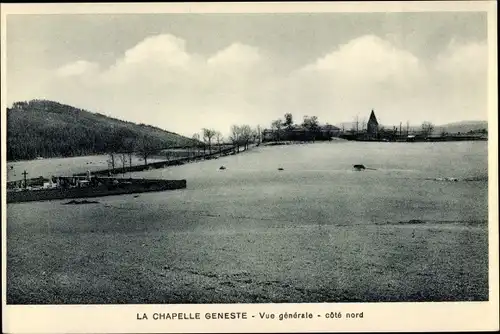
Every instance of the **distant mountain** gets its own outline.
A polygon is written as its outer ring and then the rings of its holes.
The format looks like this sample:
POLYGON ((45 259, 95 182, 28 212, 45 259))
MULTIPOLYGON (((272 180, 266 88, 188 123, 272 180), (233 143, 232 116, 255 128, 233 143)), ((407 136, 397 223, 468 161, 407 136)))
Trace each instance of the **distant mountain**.
POLYGON ((476 131, 484 129, 488 129, 488 121, 463 121, 461 122, 457 122, 440 125, 435 126, 435 129, 442 132, 443 130, 448 133, 466 133, 470 131, 476 131))
POLYGON ((193 140, 171 132, 152 126, 123 121, 53 101, 43 100, 34 100, 27 102, 15 102, 12 107, 7 109, 7 161, 33 159, 39 157, 64 157, 106 153, 111 151, 124 152, 139 150, 146 146, 152 148, 160 148, 191 145, 193 140))

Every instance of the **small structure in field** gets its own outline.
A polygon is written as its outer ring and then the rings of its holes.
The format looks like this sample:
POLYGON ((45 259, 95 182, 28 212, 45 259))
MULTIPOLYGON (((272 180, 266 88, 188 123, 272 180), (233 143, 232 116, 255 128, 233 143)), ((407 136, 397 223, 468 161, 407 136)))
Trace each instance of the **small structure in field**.
POLYGON ((354 170, 359 171, 365 170, 367 168, 363 165, 361 164, 357 164, 353 166, 354 170))

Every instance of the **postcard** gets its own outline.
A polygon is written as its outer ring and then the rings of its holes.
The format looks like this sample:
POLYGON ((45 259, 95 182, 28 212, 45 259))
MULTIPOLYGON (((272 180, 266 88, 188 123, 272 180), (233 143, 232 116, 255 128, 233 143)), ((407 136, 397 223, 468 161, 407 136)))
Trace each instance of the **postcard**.
POLYGON ((496 1, 448 1, 444 2, 158 3, 2 4, 2 181, 3 331, 10 333, 80 333, 441 331, 498 330, 498 161, 496 1))

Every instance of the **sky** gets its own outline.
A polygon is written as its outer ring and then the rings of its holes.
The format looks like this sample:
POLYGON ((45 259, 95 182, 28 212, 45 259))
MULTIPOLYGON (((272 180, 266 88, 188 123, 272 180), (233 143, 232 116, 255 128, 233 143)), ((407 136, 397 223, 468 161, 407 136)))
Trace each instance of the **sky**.
POLYGON ((317 116, 321 123, 337 124, 368 119, 371 109, 375 110, 379 123, 390 125, 409 122, 415 125, 427 120, 438 125, 460 120, 487 120, 487 89, 488 57, 486 12, 421 12, 417 13, 336 13, 184 14, 97 14, 7 15, 7 103, 35 99, 49 99, 124 120, 149 124, 190 137, 203 128, 214 128, 226 135, 233 124, 269 127, 271 122, 291 112, 296 123, 300 123, 304 116, 317 116))

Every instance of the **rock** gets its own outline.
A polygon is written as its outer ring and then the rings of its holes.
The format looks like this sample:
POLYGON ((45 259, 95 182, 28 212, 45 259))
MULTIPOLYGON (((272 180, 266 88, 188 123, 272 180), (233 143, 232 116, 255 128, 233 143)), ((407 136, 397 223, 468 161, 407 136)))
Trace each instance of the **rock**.
POLYGON ((227 168, 224 166, 222 166, 218 169, 220 170, 224 170, 227 168))
POLYGON ((364 170, 367 168, 363 165, 361 164, 357 164, 353 166, 354 169, 358 171, 364 170))
POLYGON ((281 168, 278 168, 279 171, 283 171, 284 169, 280 167, 281 168))

